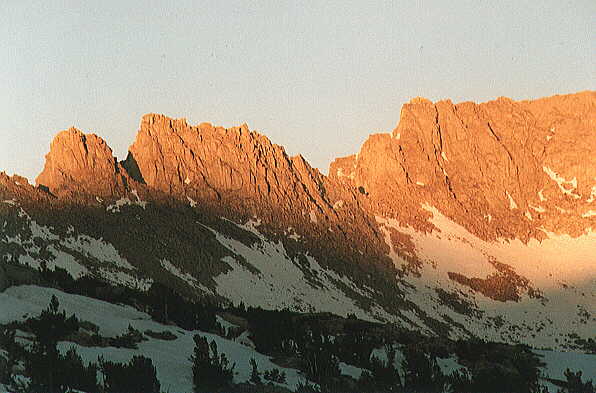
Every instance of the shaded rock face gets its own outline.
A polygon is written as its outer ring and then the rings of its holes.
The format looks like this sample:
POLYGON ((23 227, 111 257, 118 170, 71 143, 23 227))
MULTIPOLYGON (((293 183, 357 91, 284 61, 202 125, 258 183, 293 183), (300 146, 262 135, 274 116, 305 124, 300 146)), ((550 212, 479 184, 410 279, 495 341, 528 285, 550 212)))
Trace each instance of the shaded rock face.
POLYGON ((93 134, 85 134, 73 127, 59 133, 51 143, 50 150, 46 157, 44 169, 36 179, 36 183, 40 186, 46 187, 52 194, 59 196, 87 195, 104 197, 115 195, 124 191, 126 180, 121 167, 113 156, 112 151, 103 139, 93 134))
POLYGON ((329 176, 366 191, 372 211, 376 214, 392 217, 420 229, 426 229, 424 212, 420 207, 424 204, 434 206, 452 219, 483 238, 544 238, 544 230, 557 233, 566 233, 577 236, 596 224, 596 216, 594 207, 596 187, 596 93, 587 92, 564 96, 558 96, 532 101, 517 102, 504 98, 482 104, 467 102, 455 105, 447 100, 433 104, 427 100, 416 99, 403 107, 399 124, 391 134, 373 135, 366 141, 358 155, 336 160, 331 166, 329 176))

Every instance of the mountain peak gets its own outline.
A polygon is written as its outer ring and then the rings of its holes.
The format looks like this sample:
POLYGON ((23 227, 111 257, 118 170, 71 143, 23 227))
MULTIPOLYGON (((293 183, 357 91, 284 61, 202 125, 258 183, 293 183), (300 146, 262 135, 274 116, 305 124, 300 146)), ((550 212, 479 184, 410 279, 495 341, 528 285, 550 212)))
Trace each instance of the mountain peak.
POLYGON ((74 127, 58 133, 51 143, 49 152, 46 156, 45 167, 36 180, 38 186, 47 188, 53 195, 62 196, 76 194, 86 194, 99 196, 114 195, 118 189, 124 189, 124 182, 120 173, 120 167, 113 155, 112 150, 103 139, 94 134, 86 134, 74 127))
POLYGON ((141 179, 148 187, 175 196, 186 196, 206 201, 218 201, 229 198, 231 203, 237 204, 243 201, 268 199, 272 194, 287 195, 290 190, 280 188, 281 179, 291 181, 299 178, 294 164, 282 147, 274 144, 266 137, 249 129, 247 124, 227 129, 207 123, 191 126, 183 119, 173 119, 163 115, 150 114, 143 116, 135 141, 129 149, 129 156, 123 165, 137 180, 141 179))
POLYGON ((432 105, 433 103, 432 101, 426 98, 418 96, 413 98, 409 101, 409 104, 428 104, 432 105))

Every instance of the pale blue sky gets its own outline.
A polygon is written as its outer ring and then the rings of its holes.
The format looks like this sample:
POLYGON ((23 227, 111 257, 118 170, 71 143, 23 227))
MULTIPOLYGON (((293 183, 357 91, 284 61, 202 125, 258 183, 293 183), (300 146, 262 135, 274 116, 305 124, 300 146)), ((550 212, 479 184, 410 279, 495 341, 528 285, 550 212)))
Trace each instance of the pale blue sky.
POLYGON ((519 100, 595 88, 596 54, 596 1, 403 1, 389 2, 355 1, 288 2, 276 1, 41 1, 1 0, 0 13, 0 170, 25 175, 32 181, 41 169, 53 134, 72 125, 105 138, 120 160, 134 139, 141 115, 151 112, 186 118, 194 124, 206 121, 227 127, 245 123, 295 154, 300 153, 325 173, 332 158, 356 152, 369 133, 390 131, 397 125, 401 105, 416 96, 439 99, 486 101, 503 95, 519 100))

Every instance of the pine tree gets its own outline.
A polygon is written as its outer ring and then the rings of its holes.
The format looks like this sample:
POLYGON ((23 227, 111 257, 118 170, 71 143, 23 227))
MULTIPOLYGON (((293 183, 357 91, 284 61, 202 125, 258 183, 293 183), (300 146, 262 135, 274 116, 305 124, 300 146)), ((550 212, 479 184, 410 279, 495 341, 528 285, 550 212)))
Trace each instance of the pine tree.
POLYGON ((25 357, 25 366, 30 377, 28 390, 34 392, 63 392, 75 389, 91 393, 98 392, 97 379, 97 369, 95 365, 85 366, 81 358, 72 347, 65 355, 61 355, 57 348, 57 342, 78 330, 79 324, 78 319, 73 315, 67 319, 65 311, 59 312, 59 300, 53 295, 47 309, 43 310, 39 317, 28 319, 26 323, 35 335, 31 350, 25 357))
POLYGON ((76 351, 74 347, 71 347, 61 359, 60 363, 61 365, 59 369, 60 374, 60 378, 68 388, 74 389, 88 393, 95 393, 99 391, 97 383, 97 366, 94 364, 90 364, 85 366, 80 355, 76 351))
POLYGON ((7 328, 0 328, 0 349, 5 350, 8 354, 6 358, 0 356, 0 384, 8 385, 11 381, 12 367, 16 364, 18 357, 24 353, 24 349, 20 344, 16 342, 15 336, 16 332, 7 328))
POLYGON ((257 385, 261 385, 262 381, 258 369, 256 361, 254 358, 251 358, 250 363, 251 369, 251 373, 249 381, 254 384, 257 385))
POLYGON ((411 346, 405 348, 404 352, 405 358, 402 363, 402 367, 405 373, 404 380, 404 388, 408 391, 414 393, 440 393, 444 391, 446 380, 439 367, 435 358, 428 357, 421 349, 411 346))
POLYGON ((398 392, 402 391, 402 382, 398 371, 395 367, 394 362, 396 351, 393 347, 389 346, 387 352, 387 361, 384 362, 376 356, 372 356, 369 367, 371 371, 364 371, 361 376, 358 382, 360 387, 369 391, 398 392))
POLYGON ((284 371, 280 371, 279 369, 275 368, 274 368, 270 370, 266 370, 264 373, 264 379, 268 381, 280 383, 285 383, 286 381, 286 375, 284 371))
POLYGON ((230 364, 225 354, 219 354, 215 339, 208 344, 207 339, 198 335, 194 336, 195 345, 194 352, 190 359, 192 363, 194 392, 210 392, 216 389, 224 388, 232 384, 234 372, 235 364, 230 364))
POLYGON ((574 372, 567 368, 564 374, 566 378, 566 385, 564 388, 560 389, 558 393, 594 393, 595 389, 593 384, 591 380, 588 380, 585 382, 582 381, 582 371, 574 372))
POLYGON ((104 389, 106 393, 160 393, 160 384, 156 374, 156 370, 151 359, 141 356, 134 355, 128 363, 123 364, 106 361, 101 358, 99 359, 100 367, 104 376, 104 389))
POLYGON ((339 367, 339 359, 335 354, 335 349, 333 345, 326 334, 322 331, 320 327, 313 327, 311 333, 311 342, 306 345, 302 355, 303 364, 302 369, 306 371, 306 376, 311 380, 317 383, 325 390, 332 390, 336 388, 336 383, 341 374, 339 367))
POLYGON ((43 310, 39 317, 28 319, 26 323, 31 329, 35 336, 31 351, 26 358, 25 365, 30 374, 31 381, 30 386, 31 389, 41 391, 56 392, 65 390, 67 383, 62 373, 61 358, 57 349, 57 342, 78 329, 78 319, 73 315, 67 319, 65 311, 59 312, 59 301, 54 294, 47 309, 43 310))

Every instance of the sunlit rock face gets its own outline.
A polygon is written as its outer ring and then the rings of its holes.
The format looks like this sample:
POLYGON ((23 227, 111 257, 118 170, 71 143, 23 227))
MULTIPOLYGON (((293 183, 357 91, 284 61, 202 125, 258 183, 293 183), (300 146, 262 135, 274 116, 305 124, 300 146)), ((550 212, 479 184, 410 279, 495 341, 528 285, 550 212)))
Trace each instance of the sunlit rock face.
POLYGON ((47 154, 44 168, 36 180, 37 184, 46 188, 53 194, 63 197, 68 198, 78 194, 83 194, 103 196, 112 196, 122 192, 126 183, 125 175, 113 155, 111 149, 103 139, 93 134, 85 134, 74 127, 57 134, 51 144, 49 153, 47 154))
POLYGON ((41 260, 61 266, 77 266, 73 274, 91 273, 105 276, 120 283, 146 288, 154 281, 177 288, 189 296, 208 297, 270 308, 348 312, 370 319, 387 321, 429 333, 456 337, 473 335, 512 342, 572 347, 571 331, 588 338, 596 321, 590 311, 596 309, 596 121, 596 92, 580 93, 519 102, 504 98, 481 104, 415 99, 403 106, 398 125, 391 133, 371 135, 356 154, 334 160, 326 177, 300 156, 289 157, 284 149, 244 125, 228 129, 204 123, 192 127, 186 121, 155 114, 144 115, 126 161, 118 162, 103 139, 72 129, 59 133, 52 143, 36 189, 23 179, 0 174, 0 211, 7 227, 0 241, 0 253, 37 267, 41 260), (109 267, 109 254, 120 263, 109 267))
POLYGON ((373 135, 365 142, 358 155, 337 160, 331 166, 329 175, 367 191, 374 212, 423 228, 424 224, 420 223, 421 203, 428 203, 482 238, 543 239, 546 232, 577 236, 596 226, 594 207, 596 187, 596 92, 585 92, 572 95, 550 97, 533 101, 515 102, 504 97, 481 105, 468 102, 453 105, 449 100, 432 103, 428 100, 416 99, 403 107, 399 124, 391 134, 373 135))
POLYGON ((190 127, 184 119, 173 120, 162 115, 149 114, 143 117, 136 139, 132 145, 125 166, 136 167, 138 179, 153 189, 175 196, 187 195, 203 201, 217 201, 218 205, 241 205, 252 210, 266 204, 272 210, 287 210, 291 201, 295 208, 324 209, 326 204, 321 191, 322 175, 299 157, 289 158, 282 147, 271 143, 267 138, 255 132, 251 132, 246 125, 229 129, 215 127, 208 123, 190 127), (310 203, 301 201, 306 194, 310 203))
MULTIPOLYGON (((360 208, 358 199, 360 195, 356 190, 341 186, 310 166, 302 156, 289 157, 282 146, 273 144, 264 136, 248 129, 246 125, 228 129, 205 123, 192 127, 183 119, 171 119, 162 115, 149 114, 143 117, 136 139, 130 148, 129 156, 123 164, 137 181, 144 183, 148 189, 184 201, 189 200, 210 212, 244 222, 257 216, 263 230, 273 236, 294 233, 307 243, 312 252, 324 259, 336 259, 338 254, 342 259, 364 264, 364 256, 355 250, 365 250, 368 257, 386 265, 391 263, 385 255, 384 243, 378 233, 373 216, 360 208)), ((288 246, 296 247, 295 241, 288 246)))

